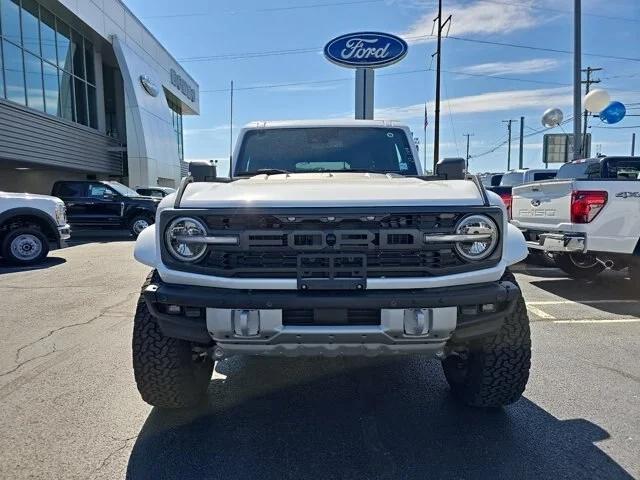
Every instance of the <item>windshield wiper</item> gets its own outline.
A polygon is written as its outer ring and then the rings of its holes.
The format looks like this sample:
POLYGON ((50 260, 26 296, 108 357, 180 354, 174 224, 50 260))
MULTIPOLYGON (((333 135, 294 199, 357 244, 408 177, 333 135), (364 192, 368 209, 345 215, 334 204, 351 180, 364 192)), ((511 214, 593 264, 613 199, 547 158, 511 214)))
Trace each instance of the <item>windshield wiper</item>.
POLYGON ((253 171, 249 172, 243 172, 236 175, 239 176, 252 176, 266 174, 266 175, 285 174, 293 173, 285 169, 269 168, 264 168, 253 171))

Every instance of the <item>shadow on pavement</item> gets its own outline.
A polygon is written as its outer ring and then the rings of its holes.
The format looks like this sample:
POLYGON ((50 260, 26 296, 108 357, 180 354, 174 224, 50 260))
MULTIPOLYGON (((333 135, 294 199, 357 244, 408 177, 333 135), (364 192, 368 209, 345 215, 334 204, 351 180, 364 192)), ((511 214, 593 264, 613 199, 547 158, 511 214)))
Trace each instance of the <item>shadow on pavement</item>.
POLYGON ((633 478, 593 443, 609 437, 603 429, 583 419, 559 420, 525 398, 504 410, 480 411, 464 407, 451 400, 438 363, 415 357, 388 359, 270 359, 245 357, 226 360, 216 366, 217 372, 210 386, 208 405, 189 413, 154 409, 143 426, 129 459, 127 479, 177 478, 184 479, 409 479, 519 479, 568 478, 627 479, 633 478))
POLYGON ((73 229, 71 238, 68 242, 68 246, 76 246, 91 243, 105 243, 127 241, 136 241, 128 230, 102 229, 104 230, 94 229, 73 229))
POLYGON ((66 259, 58 257, 54 257, 48 256, 42 263, 34 265, 28 266, 15 266, 8 263, 1 259, 0 260, 0 275, 10 273, 31 271, 45 269, 57 266, 66 263, 66 259))
POLYGON ((610 272, 601 274, 592 281, 579 280, 567 278, 552 280, 545 280, 531 281, 530 284, 552 294, 577 303, 590 302, 601 300, 610 300, 612 303, 585 303, 589 306, 605 312, 621 315, 632 315, 640 318, 640 301, 637 306, 624 301, 639 301, 639 287, 621 272, 610 272), (623 302, 615 303, 615 300, 622 300, 623 302))

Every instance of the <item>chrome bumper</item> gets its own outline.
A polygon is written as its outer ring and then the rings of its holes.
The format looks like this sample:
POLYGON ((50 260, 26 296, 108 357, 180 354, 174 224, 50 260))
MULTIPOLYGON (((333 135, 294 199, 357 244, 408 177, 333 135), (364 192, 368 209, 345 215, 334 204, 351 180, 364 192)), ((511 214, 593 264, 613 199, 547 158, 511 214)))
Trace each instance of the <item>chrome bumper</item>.
POLYGON ((527 244, 529 249, 538 250, 555 253, 565 253, 586 252, 586 238, 584 235, 576 234, 550 234, 541 234, 538 242, 534 241, 528 241, 527 244))

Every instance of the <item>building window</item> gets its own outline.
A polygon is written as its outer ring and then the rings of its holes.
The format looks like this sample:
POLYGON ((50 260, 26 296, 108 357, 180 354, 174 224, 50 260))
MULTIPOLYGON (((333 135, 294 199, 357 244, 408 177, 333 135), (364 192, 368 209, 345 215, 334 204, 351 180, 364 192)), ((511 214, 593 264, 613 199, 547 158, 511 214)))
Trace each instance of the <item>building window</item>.
POLYGON ((184 161, 183 134, 183 121, 182 123, 183 116, 181 112, 181 106, 177 103, 167 98, 167 101, 171 111, 173 129, 175 133, 178 147, 178 154, 180 161, 184 161))
POLYGON ((22 105, 92 127, 97 128, 97 103, 93 44, 72 28, 34 0, 0 0, 0 96, 22 105))

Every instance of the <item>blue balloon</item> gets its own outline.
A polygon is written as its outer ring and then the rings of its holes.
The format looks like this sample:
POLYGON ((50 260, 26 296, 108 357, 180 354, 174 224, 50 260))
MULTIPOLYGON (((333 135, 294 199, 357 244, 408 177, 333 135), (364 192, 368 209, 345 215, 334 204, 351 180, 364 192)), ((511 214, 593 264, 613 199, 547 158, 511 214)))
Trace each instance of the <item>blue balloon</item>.
POLYGON ((622 103, 617 101, 613 101, 602 111, 600 112, 599 117, 602 122, 609 124, 614 124, 619 122, 625 117, 626 113, 626 108, 622 103))

